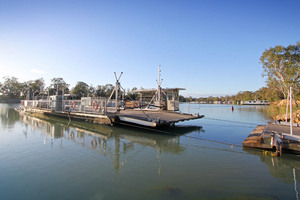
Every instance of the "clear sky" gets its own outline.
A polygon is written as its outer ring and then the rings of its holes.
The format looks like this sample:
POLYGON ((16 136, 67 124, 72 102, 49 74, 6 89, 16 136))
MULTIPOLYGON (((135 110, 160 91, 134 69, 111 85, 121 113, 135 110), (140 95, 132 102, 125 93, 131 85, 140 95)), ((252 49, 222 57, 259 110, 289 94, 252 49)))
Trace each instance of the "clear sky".
POLYGON ((286 46, 300 41, 300 1, 284 0, 280 1, 272 0, 197 0, 193 1, 183 0, 124 0, 120 1, 82 0, 19 0, 0 0, 0 82, 4 76, 14 76, 22 82, 39 78, 44 78, 48 86, 52 78, 61 77, 73 88, 78 80, 94 86, 115 82, 114 73, 124 72, 121 81, 123 88, 141 87, 148 88, 156 88, 157 68, 161 64, 163 82, 162 87, 185 87, 186 91, 181 92, 182 96, 208 96, 231 95, 244 90, 254 91, 265 86, 265 80, 261 75, 263 71, 259 59, 265 49, 279 45, 286 46))

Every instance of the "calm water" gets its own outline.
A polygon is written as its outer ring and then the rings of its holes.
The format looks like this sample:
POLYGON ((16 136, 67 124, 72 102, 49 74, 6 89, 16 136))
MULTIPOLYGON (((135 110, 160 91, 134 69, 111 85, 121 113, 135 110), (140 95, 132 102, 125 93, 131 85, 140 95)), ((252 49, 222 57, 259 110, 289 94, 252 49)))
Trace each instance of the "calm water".
POLYGON ((205 141, 196 138, 206 139, 241 145, 243 141, 258 124, 265 124, 269 119, 262 108, 239 106, 234 106, 235 110, 231 112, 231 106, 217 105, 196 105, 181 104, 181 111, 186 112, 205 114, 206 118, 179 123, 176 127, 165 130, 168 134, 164 134, 154 131, 125 127, 112 127, 72 121, 69 125, 67 120, 63 120, 59 118, 36 118, 26 115, 21 115, 13 109, 19 105, 0 104, 0 199, 171 199, 299 199, 300 161, 297 157, 290 155, 285 155, 281 157, 273 157, 254 150, 244 150, 239 147, 205 141))

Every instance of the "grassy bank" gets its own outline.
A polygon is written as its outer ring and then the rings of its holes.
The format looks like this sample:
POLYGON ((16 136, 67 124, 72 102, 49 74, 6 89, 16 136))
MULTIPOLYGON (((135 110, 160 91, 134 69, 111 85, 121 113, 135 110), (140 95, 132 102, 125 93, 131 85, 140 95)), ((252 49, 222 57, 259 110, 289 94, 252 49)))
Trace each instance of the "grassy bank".
MULTIPOLYGON (((283 100, 279 102, 274 102, 268 107, 267 111, 274 120, 282 121, 286 121, 286 109, 287 107, 286 100, 283 100)), ((297 101, 297 105, 296 103, 293 103, 293 122, 296 123, 300 123, 300 101, 297 101)), ((288 114, 288 121, 290 121, 290 114, 288 114)), ((290 106, 289 107, 290 109, 290 106)))

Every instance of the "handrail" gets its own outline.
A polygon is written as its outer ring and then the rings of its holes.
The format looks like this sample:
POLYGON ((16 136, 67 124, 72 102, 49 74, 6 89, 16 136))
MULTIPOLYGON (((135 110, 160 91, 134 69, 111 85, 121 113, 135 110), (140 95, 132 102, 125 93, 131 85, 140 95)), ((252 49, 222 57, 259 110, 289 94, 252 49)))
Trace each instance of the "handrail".
MULTIPOLYGON (((76 100, 54 100, 46 99, 48 100, 43 99, 37 100, 22 100, 21 102, 21 106, 25 109, 34 109, 34 108, 47 110, 56 111, 79 113, 103 114, 110 113, 114 113, 116 112, 115 105, 115 100, 106 101, 108 100, 105 98, 101 97, 99 98, 95 98, 76 100)), ((120 101, 118 106, 122 106, 121 102, 120 101)))

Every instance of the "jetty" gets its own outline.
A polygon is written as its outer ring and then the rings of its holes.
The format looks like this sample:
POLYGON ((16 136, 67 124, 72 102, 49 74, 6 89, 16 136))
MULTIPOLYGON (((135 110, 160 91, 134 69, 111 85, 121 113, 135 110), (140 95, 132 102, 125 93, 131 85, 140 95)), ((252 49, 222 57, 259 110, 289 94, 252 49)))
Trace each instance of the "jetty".
MULTIPOLYGON (((197 114, 181 113, 179 110, 179 91, 185 88, 161 88, 161 81, 159 81, 157 89, 146 89, 133 91, 138 95, 138 100, 125 100, 125 91, 121 86, 120 81, 119 81, 123 73, 122 72, 118 78, 115 72, 116 84, 109 98, 99 97, 83 97, 79 100, 70 95, 57 95, 47 96, 46 99, 32 100, 22 100, 19 110, 26 113, 37 113, 50 116, 63 117, 72 120, 79 120, 102 124, 108 124, 125 123, 151 127, 169 126, 182 121, 197 119, 204 117, 204 115, 197 114)), ((160 80, 160 67, 159 69, 159 80, 160 80)))
POLYGON ((281 124, 267 123, 267 125, 260 125, 255 128, 243 142, 243 146, 247 148, 256 148, 261 149, 270 150, 274 151, 276 155, 281 155, 282 151, 300 154, 300 127, 294 126, 283 125, 281 124), (292 134, 290 134, 291 130, 292 127, 292 134))

